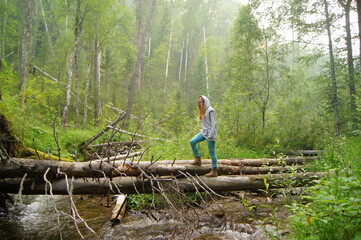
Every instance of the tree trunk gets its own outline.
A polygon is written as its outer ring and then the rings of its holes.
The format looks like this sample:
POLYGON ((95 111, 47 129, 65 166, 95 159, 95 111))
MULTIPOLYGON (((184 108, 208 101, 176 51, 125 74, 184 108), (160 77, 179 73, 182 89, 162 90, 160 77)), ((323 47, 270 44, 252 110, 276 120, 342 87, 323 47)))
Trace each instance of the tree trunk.
POLYGON ((341 5, 344 9, 345 13, 345 18, 346 40, 347 56, 348 70, 348 80, 350 99, 350 105, 353 128, 354 128, 357 120, 356 119, 356 95, 355 78, 352 51, 352 38, 351 34, 350 17, 350 11, 352 0, 338 0, 341 5))
POLYGON ((266 69, 266 88, 265 95, 266 95, 262 101, 261 99, 261 103, 262 125, 262 133, 264 133, 266 118, 266 114, 267 106, 269 101, 270 95, 271 76, 272 75, 271 72, 270 60, 268 46, 268 37, 265 32, 264 34, 265 36, 265 51, 266 69))
POLYGON ((101 78, 100 73, 101 57, 101 53, 99 41, 100 40, 96 39, 95 44, 95 49, 94 69, 94 98, 95 102, 94 109, 94 126, 98 126, 100 114, 101 107, 100 90, 100 80, 101 78))
MULTIPOLYGON (((66 89, 66 101, 63 112, 62 121, 62 126, 64 127, 67 125, 69 110, 71 102, 71 97, 72 79, 74 64, 76 64, 77 66, 76 57, 78 51, 82 26, 82 21, 79 21, 79 16, 76 17, 75 29, 75 33, 74 31, 75 37, 75 41, 74 46, 69 56, 69 58, 67 66, 67 75, 68 81, 66 89)), ((79 10, 80 12, 80 0, 78 0, 77 5, 77 15, 79 10)))
MULTIPOLYGON (((39 10, 38 8, 37 1, 33 1, 32 14, 32 18, 33 18, 30 29, 31 33, 30 35, 29 46, 29 57, 28 62, 35 62, 36 60, 36 53, 38 49, 37 48, 36 44, 37 40, 39 33, 39 28, 40 24, 38 20, 39 10)), ((30 69, 30 65, 29 64, 28 69, 30 69)))
MULTIPOLYGON (((75 85, 76 90, 75 95, 75 122, 77 127, 79 127, 80 117, 80 92, 79 65, 79 41, 76 40, 77 45, 75 54, 74 59, 75 82, 76 87, 75 85)), ((77 0, 77 6, 75 24, 75 39, 80 39, 80 36, 82 31, 83 17, 81 17, 81 0, 77 0)))
POLYGON ((5 45, 6 39, 5 41, 6 37, 5 39, 6 34, 6 30, 7 14, 7 0, 5 0, 4 6, 5 4, 5 9, 3 13, 3 23, 2 36, 1 49, 0 56, 0 60, 4 58, 5 56, 5 45))
POLYGON ((205 65, 206 83, 207 96, 210 97, 209 86, 208 69, 208 59, 207 50, 206 37, 205 28, 203 25, 203 36, 204 40, 205 56, 205 65))
POLYGON ((151 50, 152 38, 151 34, 149 35, 148 44, 148 58, 150 58, 151 54, 151 50))
POLYGON ((169 67, 170 57, 171 49, 172 45, 173 29, 173 1, 171 0, 172 7, 171 16, 171 26, 169 38, 169 41, 167 54, 166 65, 165 73, 164 90, 164 95, 166 95, 167 87, 167 83, 169 67))
MULTIPOLYGON (((143 28, 142 23, 142 18, 143 12, 142 14, 143 4, 143 0, 138 0, 137 13, 137 23, 138 27, 137 36, 138 50, 138 54, 141 49, 142 45, 142 40, 143 42, 142 35, 143 28)), ((141 69, 141 63, 139 67, 136 66, 136 71, 138 71, 136 77, 135 81, 138 89, 142 88, 141 87, 141 73, 140 75, 141 69)))
MULTIPOLYGON (((211 160, 202 160, 202 166, 197 166, 191 165, 192 160, 188 160, 170 161, 162 161, 158 162, 142 161, 138 163, 133 163, 129 160, 109 161, 70 162, 63 162, 48 160, 43 160, 21 159, 13 158, 8 161, 4 161, 0 163, 0 178, 22 178, 26 173, 29 178, 43 179, 43 176, 48 169, 47 177, 52 179, 62 177, 58 172, 60 171, 64 173, 69 177, 81 178, 84 177, 102 177, 106 176, 110 177, 123 176, 139 176, 143 173, 151 174, 159 176, 179 175, 183 173, 188 173, 192 175, 203 175, 209 172, 211 165, 211 160)), ((288 165, 301 164, 315 160, 315 158, 308 158, 299 157, 295 158, 282 160, 272 159, 222 159, 218 161, 218 170, 220 174, 242 174, 260 172, 260 174, 268 169, 262 167, 267 166, 279 165, 283 166, 288 165), (246 166, 249 168, 244 168, 246 166)), ((287 170, 286 169, 274 168, 278 170, 268 168, 271 172, 287 170)))
POLYGON ((180 83, 181 80, 181 76, 182 68, 183 60, 184 44, 184 40, 183 38, 181 52, 180 61, 179 68, 178 79, 180 83))
POLYGON ((357 11, 358 19, 358 29, 359 35, 358 33, 359 41, 359 66, 360 64, 359 68, 361 69, 361 0, 356 0, 357 11))
POLYGON ((82 128, 84 129, 86 127, 87 115, 87 107, 88 105, 87 100, 89 88, 90 83, 90 79, 89 74, 91 69, 91 65, 93 65, 90 63, 87 70, 86 77, 86 82, 84 91, 83 108, 83 117, 82 128))
POLYGON ((71 90, 72 84, 73 66, 73 62, 76 48, 74 46, 71 52, 68 59, 67 68, 67 79, 66 94, 66 98, 63 112, 62 119, 62 126, 65 127, 66 127, 68 119, 69 110, 71 102, 71 90))
POLYGON ((331 34, 331 20, 329 14, 328 5, 327 0, 324 0, 325 10, 327 29, 328 39, 329 43, 328 45, 329 49, 330 67, 331 80, 332 92, 332 102, 334 113, 334 121, 335 131, 336 135, 340 135, 340 130, 341 126, 340 121, 338 106, 338 101, 337 84, 335 70, 335 64, 333 50, 333 44, 331 34))
MULTIPOLYGON (((126 113, 126 119, 127 123, 130 120, 131 110, 134 98, 135 92, 135 88, 138 81, 140 83, 141 67, 142 63, 144 46, 145 42, 145 37, 150 27, 151 22, 153 17, 153 13, 155 8, 156 2, 156 0, 153 0, 152 3, 148 17, 146 27, 142 34, 140 48, 139 46, 137 57, 134 74, 133 80, 132 80, 130 88, 126 113)), ((140 88, 140 84, 139 83, 139 86, 140 88)))
POLYGON ((184 98, 187 99, 186 94, 188 92, 189 92, 187 88, 187 78, 188 56, 188 50, 189 52, 188 47, 189 47, 188 42, 189 38, 187 33, 186 42, 185 54, 184 73, 184 79, 183 86, 184 94, 184 98))
POLYGON ((27 74, 28 57, 30 36, 30 32, 32 17, 32 6, 33 0, 27 0, 26 19, 24 30, 24 33, 22 47, 22 61, 21 66, 20 87, 20 106, 23 106, 25 101, 26 82, 27 74))
MULTIPOLYGON (((150 179, 135 177, 117 177, 110 180, 89 178, 85 179, 68 179, 68 183, 72 189, 72 194, 76 195, 95 194, 129 194, 158 193, 158 191, 173 193, 177 191, 181 192, 212 191, 216 192, 223 191, 257 190, 262 189, 269 189, 287 187, 299 187, 314 184, 315 180, 329 173, 300 173, 298 174, 275 174, 259 175, 237 176, 220 176, 216 178, 208 178, 203 176, 190 177, 181 179, 171 178, 164 178, 150 179), (157 189, 152 187, 157 185, 157 189)), ((0 192, 11 193, 17 194, 22 186, 21 194, 49 194, 64 195, 68 194, 66 179, 59 179, 51 181, 52 188, 47 182, 41 181, 35 181, 28 179, 14 178, 16 179, 5 179, 0 184, 0 192)))
POLYGON ((53 53, 53 48, 52 43, 51 36, 49 32, 48 25, 46 19, 46 17, 43 5, 42 0, 40 0, 40 6, 42 13, 44 24, 45 29, 47 37, 50 50, 51 56, 55 55, 53 53))

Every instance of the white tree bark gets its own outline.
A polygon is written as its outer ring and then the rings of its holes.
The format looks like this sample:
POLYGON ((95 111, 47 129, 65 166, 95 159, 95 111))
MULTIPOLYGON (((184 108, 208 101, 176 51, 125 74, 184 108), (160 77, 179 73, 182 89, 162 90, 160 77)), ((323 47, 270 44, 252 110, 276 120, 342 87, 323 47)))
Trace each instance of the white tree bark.
POLYGON ((166 94, 167 88, 167 83, 168 75, 169 65, 171 49, 172 45, 173 29, 173 1, 171 1, 172 6, 171 19, 171 26, 169 38, 168 50, 167 53, 166 66, 165 75, 164 90, 164 94, 166 94))
POLYGON ((62 117, 62 125, 64 128, 67 124, 68 118, 68 116, 71 100, 71 91, 72 83, 73 67, 73 63, 75 52, 75 48, 74 46, 68 58, 67 67, 67 80, 66 93, 66 97, 65 104, 62 117))
MULTIPOLYGON (((73 77, 73 70, 74 66, 75 56, 78 51, 79 44, 80 40, 81 26, 77 25, 79 23, 76 23, 75 30, 76 28, 75 35, 75 42, 69 57, 67 65, 67 77, 66 98, 65 105, 64 107, 62 119, 62 126, 64 127, 67 125, 69 110, 71 102, 71 92, 73 77)), ((78 7, 80 7, 80 2, 78 2, 78 7)))
POLYGON ((180 60, 179 69, 178 79, 180 82, 181 78, 182 66, 183 62, 183 58, 184 44, 184 40, 183 38, 181 52, 180 60))
POLYGON ((84 129, 86 125, 87 117, 87 108, 88 110, 87 101, 88 93, 90 84, 90 80, 89 75, 91 69, 91 65, 93 65, 90 63, 87 70, 86 75, 86 82, 84 91, 83 108, 83 117, 82 128, 84 129))
POLYGON ((53 48, 51 40, 51 36, 49 32, 48 25, 46 19, 45 11, 44 10, 42 0, 40 0, 40 6, 42 13, 45 29, 47 36, 49 46, 51 55, 53 56, 53 48))
POLYGON ((205 65, 206 83, 207 96, 210 97, 209 88, 208 70, 208 63, 207 48, 206 35, 205 31, 205 27, 203 27, 203 36, 204 40, 205 54, 205 65))
POLYGON ((101 57, 101 53, 100 46, 98 38, 95 42, 95 55, 94 74, 95 83, 94 90, 94 97, 95 101, 94 112, 94 121, 96 127, 97 125, 99 120, 101 107, 100 90, 101 75, 100 74, 101 57))
POLYGON ((185 97, 187 92, 188 92, 186 88, 187 78, 187 73, 188 57, 188 42, 189 38, 187 33, 186 42, 186 47, 185 51, 186 51, 185 55, 184 72, 184 97, 185 97))
POLYGON ((149 34, 148 45, 148 58, 150 58, 151 52, 151 45, 152 39, 151 34, 149 34))

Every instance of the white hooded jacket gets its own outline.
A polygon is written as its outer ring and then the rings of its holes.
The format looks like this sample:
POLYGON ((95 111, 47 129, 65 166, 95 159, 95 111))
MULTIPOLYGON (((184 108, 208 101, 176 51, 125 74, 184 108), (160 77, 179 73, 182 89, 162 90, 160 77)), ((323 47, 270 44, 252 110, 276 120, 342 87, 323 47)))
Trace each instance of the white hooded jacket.
POLYGON ((202 96, 199 96, 203 98, 206 110, 205 113, 205 119, 204 117, 201 121, 201 128, 200 132, 206 139, 210 141, 214 141, 216 140, 217 132, 216 124, 215 111, 210 105, 210 103, 209 99, 205 96, 201 95, 202 96))

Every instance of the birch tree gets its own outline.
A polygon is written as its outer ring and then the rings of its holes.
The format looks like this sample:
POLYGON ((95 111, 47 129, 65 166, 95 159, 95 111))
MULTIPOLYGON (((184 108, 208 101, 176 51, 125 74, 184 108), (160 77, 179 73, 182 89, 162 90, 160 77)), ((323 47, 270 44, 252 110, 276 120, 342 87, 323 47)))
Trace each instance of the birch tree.
POLYGON ((208 70, 208 61, 207 46, 206 35, 205 28, 203 25, 203 37, 205 52, 205 73, 206 89, 207 95, 209 98, 210 94, 209 91, 209 87, 208 70))
POLYGON ((101 84, 100 86, 101 80, 101 74, 100 70, 101 60, 101 51, 98 38, 96 38, 94 45, 94 54, 95 52, 94 60, 94 101, 95 99, 94 108, 94 125, 97 126, 99 121, 101 107, 100 90, 101 84))
POLYGON ((166 95, 167 85, 168 74, 169 68, 170 56, 172 44, 173 34, 173 27, 174 23, 173 16, 174 7, 173 5, 173 1, 171 0, 171 19, 171 25, 170 29, 169 40, 167 54, 166 64, 165 71, 164 91, 164 95, 166 95))
MULTIPOLYGON (((69 112, 71 101, 73 76, 74 64, 76 53, 77 55, 79 45, 81 30, 82 21, 79 21, 79 17, 76 17, 75 29, 74 33, 75 37, 75 40, 74 45, 68 57, 67 68, 67 80, 66 93, 66 97, 65 104, 62 117, 62 125, 64 128, 67 124, 69 112)), ((77 0, 77 13, 80 13, 80 10, 81 0, 77 0)))
POLYGON ((40 7, 42 14, 44 25, 47 37, 48 43, 50 50, 51 56, 53 56, 54 52, 53 54, 53 49, 51 37, 49 30, 48 25, 46 18, 45 10, 44 9, 42 0, 39 0, 40 6, 40 7))

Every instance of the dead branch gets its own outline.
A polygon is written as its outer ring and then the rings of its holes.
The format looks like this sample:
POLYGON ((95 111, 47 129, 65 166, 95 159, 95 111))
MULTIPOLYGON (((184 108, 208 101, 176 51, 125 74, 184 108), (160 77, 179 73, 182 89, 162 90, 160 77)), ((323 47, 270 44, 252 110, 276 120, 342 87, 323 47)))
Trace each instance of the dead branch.
POLYGON ((83 151, 86 147, 97 139, 102 135, 107 132, 110 128, 111 127, 115 127, 119 122, 125 118, 125 114, 121 113, 122 114, 119 114, 117 118, 109 125, 104 128, 104 129, 100 131, 95 135, 91 138, 79 145, 79 147, 78 147, 80 152, 84 152, 83 151))
POLYGON ((67 85, 61 82, 56 78, 52 76, 35 65, 32 67, 37 70, 43 74, 48 78, 51 80, 52 80, 61 84, 65 86, 67 85))
POLYGON ((158 138, 148 137, 148 136, 132 133, 124 130, 118 129, 112 126, 108 126, 110 130, 111 129, 112 129, 118 132, 122 133, 135 137, 147 138, 161 141, 170 142, 170 141, 158 138))

